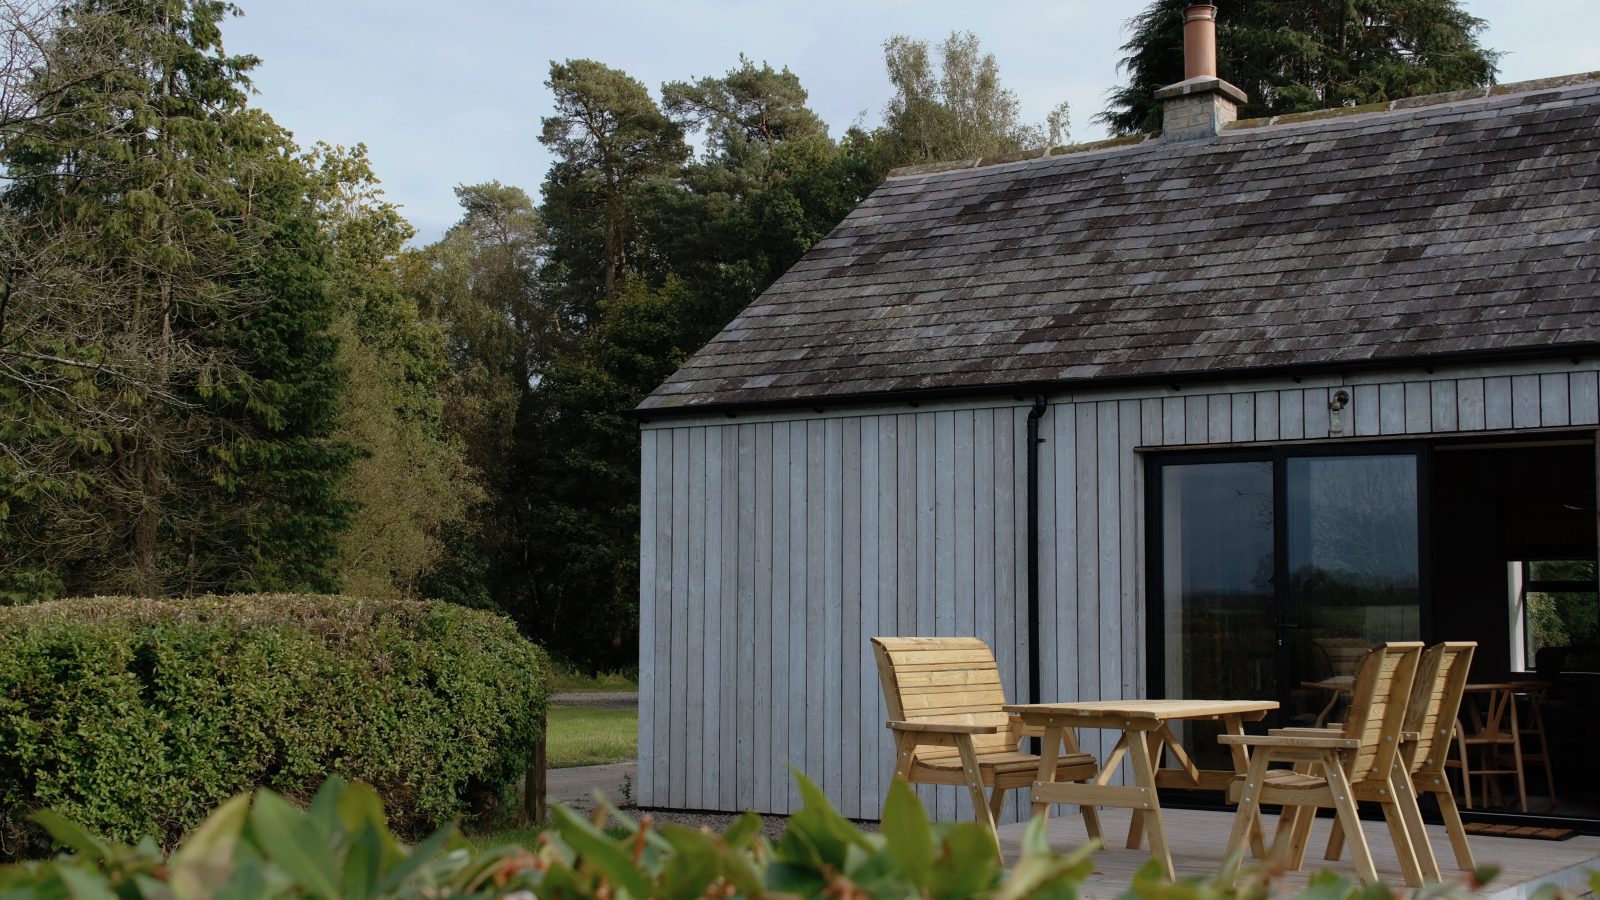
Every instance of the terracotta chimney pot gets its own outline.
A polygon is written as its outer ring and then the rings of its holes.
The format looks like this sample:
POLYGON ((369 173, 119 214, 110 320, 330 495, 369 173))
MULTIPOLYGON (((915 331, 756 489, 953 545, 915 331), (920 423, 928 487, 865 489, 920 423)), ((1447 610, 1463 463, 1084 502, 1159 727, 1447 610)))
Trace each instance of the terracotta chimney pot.
POLYGON ((1216 24, 1217 7, 1209 3, 1194 3, 1184 8, 1185 79, 1217 76, 1216 53, 1216 24))

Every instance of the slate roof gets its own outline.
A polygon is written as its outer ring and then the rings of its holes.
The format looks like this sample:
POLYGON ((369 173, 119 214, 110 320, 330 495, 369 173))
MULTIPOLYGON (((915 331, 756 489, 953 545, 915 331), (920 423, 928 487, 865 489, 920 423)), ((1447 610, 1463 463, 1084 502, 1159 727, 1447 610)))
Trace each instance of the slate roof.
POLYGON ((974 163, 891 177, 833 231, 640 405, 640 414, 866 399, 907 392, 995 391, 1096 382, 1173 381, 1273 370, 1313 369, 1600 349, 1600 73, 1323 114, 1236 123, 1214 139, 1176 144, 1158 139, 990 165, 974 163))

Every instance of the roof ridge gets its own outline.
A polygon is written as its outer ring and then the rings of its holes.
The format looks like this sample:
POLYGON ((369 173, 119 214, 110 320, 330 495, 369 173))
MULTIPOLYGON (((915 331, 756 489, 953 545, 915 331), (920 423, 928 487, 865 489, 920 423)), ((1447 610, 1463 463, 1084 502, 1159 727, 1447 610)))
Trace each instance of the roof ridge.
MULTIPOLYGON (((1600 70, 1417 96, 1350 107, 1340 107, 1240 120, 1227 124, 1221 132, 1248 131, 1278 126, 1338 119, 1351 116, 1415 110, 1462 102, 1600 82, 1600 70)), ((1073 154, 1125 148, 1160 141, 1160 132, 1142 132, 1101 140, 959 160, 910 165, 891 169, 886 177, 890 179, 975 169, 1073 154)))
POLYGON ((940 173, 950 171, 980 168, 1063 155, 1126 147, 1155 141, 1159 139, 1159 133, 1142 132, 1089 142, 1085 142, 1046 148, 1041 148, 960 160, 909 165, 890 169, 886 177, 892 178, 940 173))
POLYGON ((1340 107, 1240 120, 1225 125, 1223 131, 1244 130, 1333 119, 1356 115, 1415 110, 1457 103, 1600 82, 1600 71, 1591 71, 1440 93, 1416 96, 1347 107, 1340 107))

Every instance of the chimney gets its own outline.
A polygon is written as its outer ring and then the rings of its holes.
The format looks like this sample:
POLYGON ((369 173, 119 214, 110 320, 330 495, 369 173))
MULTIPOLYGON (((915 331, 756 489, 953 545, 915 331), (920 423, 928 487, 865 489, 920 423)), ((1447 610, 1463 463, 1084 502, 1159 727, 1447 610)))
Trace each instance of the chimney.
POLYGON ((1184 9, 1185 80, 1157 90, 1153 97, 1163 103, 1163 138, 1172 142, 1213 138, 1227 124, 1236 120, 1238 105, 1248 98, 1239 88, 1217 77, 1215 24, 1217 9, 1212 3, 1192 3, 1184 9))

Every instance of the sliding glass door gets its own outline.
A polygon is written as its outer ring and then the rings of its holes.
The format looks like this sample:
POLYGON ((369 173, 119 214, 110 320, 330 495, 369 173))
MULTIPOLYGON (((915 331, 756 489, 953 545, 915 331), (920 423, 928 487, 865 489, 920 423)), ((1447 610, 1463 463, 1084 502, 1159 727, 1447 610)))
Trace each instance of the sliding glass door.
POLYGON ((1291 458, 1284 461, 1286 492, 1286 589, 1284 651, 1289 702, 1285 707, 1285 722, 1314 725, 1336 695, 1338 680, 1351 677, 1367 649, 1384 641, 1420 638, 1419 526, 1416 455, 1410 454, 1291 458))
MULTIPOLYGON (((1272 461, 1249 460, 1160 467, 1160 617, 1164 668, 1164 696, 1173 698, 1234 699, 1274 699, 1278 698, 1277 605, 1274 588, 1274 475, 1272 461)), ((1220 729, 1212 723, 1183 723, 1183 740, 1202 767, 1226 768, 1228 758, 1214 740, 1220 729)))
MULTIPOLYGON (((1280 724, 1314 725, 1335 711, 1341 679, 1348 679, 1367 648, 1387 640, 1420 638, 1421 583, 1418 452, 1409 450, 1357 453, 1298 450, 1222 459, 1195 455, 1154 461, 1155 577, 1153 652, 1164 696, 1212 699, 1278 699, 1280 724)), ((1189 737, 1193 752, 1214 760, 1218 751, 1198 732, 1189 737)))

